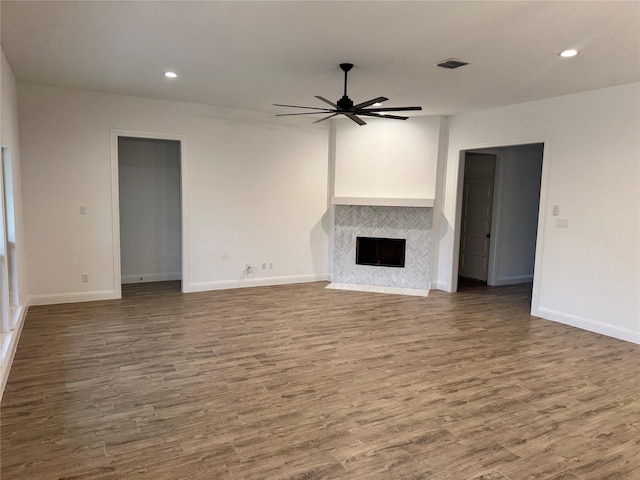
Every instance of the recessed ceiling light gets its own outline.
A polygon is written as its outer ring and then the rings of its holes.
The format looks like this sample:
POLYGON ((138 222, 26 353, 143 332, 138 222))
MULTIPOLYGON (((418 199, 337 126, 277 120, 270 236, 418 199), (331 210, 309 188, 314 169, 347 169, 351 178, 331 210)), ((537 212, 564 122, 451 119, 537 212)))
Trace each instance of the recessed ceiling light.
POLYGON ((574 49, 563 50, 559 55, 562 57, 567 58, 575 56, 578 54, 578 51, 574 49))
POLYGON ((177 78, 178 76, 175 72, 169 71, 165 72, 164 71, 164 76, 168 78, 177 78))

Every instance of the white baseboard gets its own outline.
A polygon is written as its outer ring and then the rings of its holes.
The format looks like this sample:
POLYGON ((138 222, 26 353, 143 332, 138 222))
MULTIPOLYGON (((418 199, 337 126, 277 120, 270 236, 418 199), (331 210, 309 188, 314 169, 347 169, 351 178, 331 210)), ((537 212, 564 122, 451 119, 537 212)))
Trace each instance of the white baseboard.
POLYGON ((431 281, 431 289, 436 289, 449 293, 453 293, 455 292, 451 289, 451 285, 448 284, 442 281, 431 281))
POLYGON ((533 274, 530 275, 525 275, 513 276, 501 277, 497 278, 495 284, 491 286, 500 286, 517 284, 524 283, 529 283, 533 282, 533 274))
POLYGON ((100 291, 74 292, 65 293, 29 295, 28 300, 30 305, 48 305, 66 303, 72 303, 107 300, 111 300, 121 298, 114 290, 102 290, 100 291))
POLYGON ((605 323, 592 320, 575 315, 565 313, 543 307, 539 307, 532 310, 532 315, 585 330, 637 344, 640 344, 640 331, 636 331, 629 329, 605 323))
POLYGON ((227 289, 278 285, 313 282, 320 281, 328 281, 328 273, 321 274, 313 274, 257 278, 247 278, 235 280, 231 280, 208 282, 193 282, 187 285, 183 285, 183 292, 187 293, 227 289))
POLYGON ((122 275, 121 280, 121 284, 141 283, 150 282, 171 281, 180 280, 182 275, 179 271, 174 273, 165 273, 143 274, 126 275, 122 275))
POLYGON ((5 388, 16 351, 29 306, 29 298, 21 308, 18 315, 18 320, 14 329, 10 332, 6 334, 6 341, 7 343, 5 351, 3 344, 3 353, 0 380, 0 398, 1 400, 5 388))

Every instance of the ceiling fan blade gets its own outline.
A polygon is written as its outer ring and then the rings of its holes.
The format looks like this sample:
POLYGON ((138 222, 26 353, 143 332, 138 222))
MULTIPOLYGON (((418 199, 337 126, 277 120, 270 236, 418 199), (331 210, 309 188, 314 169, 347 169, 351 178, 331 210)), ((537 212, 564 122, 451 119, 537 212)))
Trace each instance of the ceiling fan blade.
POLYGON ((326 120, 330 118, 334 117, 338 115, 338 113, 334 113, 334 114, 328 116, 320 119, 312 123, 318 123, 326 120))
POLYGON ((272 105, 274 106, 285 107, 298 108, 303 109, 322 110, 327 111, 330 109, 324 108, 314 107, 300 106, 294 105, 274 104, 272 105))
POLYGON ((385 107, 366 109, 362 109, 363 112, 382 112, 405 111, 418 111, 422 110, 422 107, 418 106, 413 106, 415 107, 393 107, 383 108, 385 107))
POLYGON ((326 111, 312 112, 293 113, 283 114, 275 114, 275 116, 293 116, 306 115, 323 114, 325 115, 329 113, 333 113, 333 111, 331 110, 324 110, 326 111))
POLYGON ((347 112, 340 112, 343 114, 359 125, 361 126, 366 125, 366 122, 365 122, 354 114, 355 113, 347 112))
POLYGON ((410 117, 403 116, 391 115, 385 115, 379 114, 372 112, 368 112, 370 113, 358 113, 358 115, 367 116, 369 116, 381 118, 395 119, 402 120, 406 120, 410 117))
POLYGON ((317 94, 315 97, 320 100, 330 105, 335 108, 338 108, 336 104, 332 102, 321 96, 317 96, 317 94))
POLYGON ((357 110, 357 109, 361 109, 372 105, 376 103, 381 103, 389 100, 388 98, 384 97, 378 97, 362 103, 356 105, 355 104, 353 108, 357 110))
POLYGON ((350 63, 341 63, 340 68, 344 73, 344 95, 335 103, 321 96, 317 95, 314 97, 322 102, 331 106, 333 108, 324 108, 282 104, 272 104, 275 106, 312 110, 312 112, 300 112, 284 114, 277 114, 274 116, 292 116, 321 114, 326 116, 312 123, 318 123, 334 117, 338 115, 344 115, 360 126, 366 125, 365 121, 358 116, 364 116, 402 120, 406 120, 410 117, 398 115, 386 115, 386 112, 420 111, 423 108, 419 106, 405 107, 379 107, 367 108, 372 106, 390 100, 386 97, 379 97, 354 105, 353 101, 347 96, 347 92, 348 72, 352 69, 354 65, 350 63))

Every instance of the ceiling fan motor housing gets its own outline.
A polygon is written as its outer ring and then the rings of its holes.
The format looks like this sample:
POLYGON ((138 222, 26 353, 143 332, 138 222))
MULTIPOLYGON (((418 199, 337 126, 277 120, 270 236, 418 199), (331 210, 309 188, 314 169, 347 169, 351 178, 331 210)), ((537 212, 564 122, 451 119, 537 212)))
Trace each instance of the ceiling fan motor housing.
POLYGON ((353 102, 349 97, 345 95, 337 101, 337 105, 340 109, 345 110, 349 110, 354 106, 353 102))

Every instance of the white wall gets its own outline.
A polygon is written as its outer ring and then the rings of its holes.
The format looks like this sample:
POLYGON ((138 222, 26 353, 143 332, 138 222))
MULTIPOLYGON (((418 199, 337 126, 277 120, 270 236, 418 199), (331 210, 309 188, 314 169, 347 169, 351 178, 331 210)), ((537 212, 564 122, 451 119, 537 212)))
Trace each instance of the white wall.
POLYGON ((386 119, 367 119, 367 126, 360 126, 348 120, 336 121, 336 138, 335 195, 339 197, 408 198, 435 198, 437 166, 441 117, 413 117, 405 121, 386 119))
POLYGON ((640 249, 639 157, 640 153, 640 84, 635 83, 610 88, 455 116, 449 119, 449 142, 441 223, 438 287, 450 291, 457 268, 457 241, 456 216, 459 205, 458 174, 461 150, 540 142, 545 144, 542 187, 532 311, 535 315, 640 343, 639 273, 640 249), (560 205, 561 217, 568 219, 569 229, 554 228, 556 218, 551 215, 552 204, 560 205))
POLYGON ((17 319, 14 329, 3 336, 2 341, 0 388, 0 397, 5 386, 28 306, 27 301, 27 277, 23 215, 21 168, 21 154, 18 121, 18 104, 16 79, 7 60, 2 51, 0 69, 0 128, 1 144, 11 149, 14 209, 16 245, 19 302, 20 306, 16 311, 17 319))
POLYGON ((122 283, 148 282, 170 280, 177 280, 181 278, 181 212, 180 145, 178 141, 134 138, 122 137, 119 141, 118 156, 120 216, 121 275, 122 283))
MULTIPOLYGON (((327 266, 326 201, 328 144, 326 130, 279 125, 260 118, 202 106, 23 84, 19 90, 25 220, 29 258, 29 288, 38 301, 70 301, 84 291, 114 293, 109 128, 184 134, 188 137, 190 250, 188 291, 238 285, 245 262, 275 261, 274 273, 258 271, 253 284, 268 276, 280 282, 323 277, 327 266), (93 272, 91 285, 80 284, 81 271, 93 272), (93 213, 80 219, 78 205, 86 204, 93 213)), ((379 174, 370 179, 371 189, 352 174, 358 170, 340 163, 349 157, 349 142, 340 144, 347 127, 338 126, 336 196, 391 196, 427 198, 437 192, 434 214, 438 257, 438 288, 451 290, 457 267, 456 216, 459 204, 458 175, 461 150, 540 142, 545 144, 533 314, 640 343, 639 306, 639 223, 640 87, 638 83, 450 117, 448 144, 432 148, 433 156, 407 155, 417 162, 397 168, 412 173, 399 179, 379 174), (435 158, 444 151, 448 152, 441 180, 442 192, 428 191, 437 184, 427 174, 433 167, 421 171, 416 159, 435 158), (570 228, 556 229, 550 208, 557 203, 570 228), (401 187, 405 179, 421 179, 401 187)), ((380 154, 382 147, 357 158, 363 167, 369 157, 381 168, 386 168, 385 158, 401 159, 393 154, 412 142, 401 142, 396 135, 385 140, 391 154, 380 154)), ((374 121, 355 135, 376 138, 374 121)), ((396 124, 419 126, 416 118, 396 124)), ((435 119, 427 117, 418 120, 427 124, 435 119)), ((435 143, 418 140, 419 145, 435 143)))
POLYGON ((200 105, 123 96, 28 84, 19 84, 20 125, 23 136, 23 171, 25 226, 29 259, 29 290, 34 302, 47 303, 115 297, 119 283, 114 274, 114 251, 111 171, 110 166, 110 129, 181 134, 187 138, 182 160, 188 164, 186 202, 189 257, 185 266, 190 275, 182 280, 185 292, 254 284, 293 282, 327 278, 327 236, 325 223, 328 155, 327 132, 324 128, 286 126, 270 116, 237 112, 200 105), (252 278, 242 278, 245 263, 274 262, 274 270, 256 271, 252 278), (81 272, 89 272, 91 282, 81 283, 81 272), (89 215, 79 215, 79 205, 87 205, 89 215))

